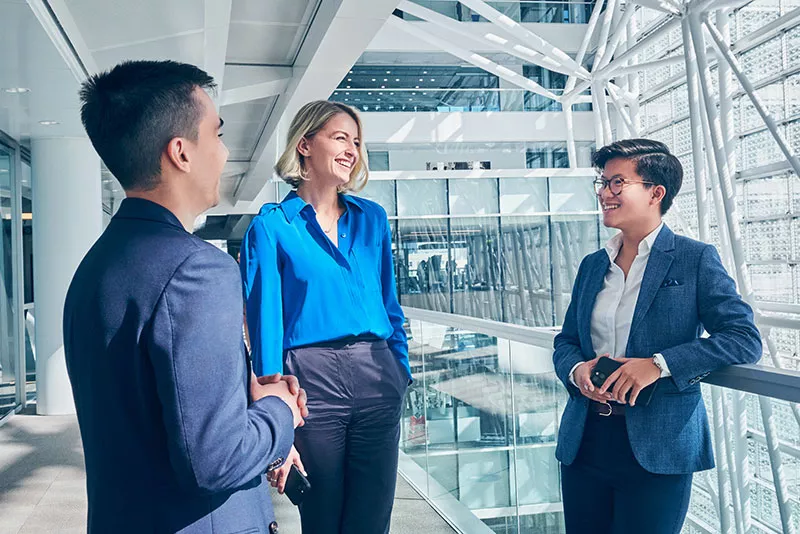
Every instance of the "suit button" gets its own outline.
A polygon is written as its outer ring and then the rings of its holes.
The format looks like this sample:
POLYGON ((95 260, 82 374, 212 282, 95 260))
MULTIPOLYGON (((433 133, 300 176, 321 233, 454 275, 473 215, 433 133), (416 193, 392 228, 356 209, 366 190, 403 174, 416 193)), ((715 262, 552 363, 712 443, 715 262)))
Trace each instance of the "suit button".
POLYGON ((270 523, 269 528, 269 533, 272 534, 278 534, 279 531, 277 522, 274 521, 270 523))

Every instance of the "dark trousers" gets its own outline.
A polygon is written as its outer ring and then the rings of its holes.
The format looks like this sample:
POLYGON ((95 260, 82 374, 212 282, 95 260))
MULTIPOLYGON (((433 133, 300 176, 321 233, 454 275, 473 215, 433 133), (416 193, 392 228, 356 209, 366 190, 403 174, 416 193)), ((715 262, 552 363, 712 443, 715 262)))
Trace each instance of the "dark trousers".
POLYGON ((401 406, 408 382, 406 372, 384 341, 362 341, 352 340, 286 351, 284 361, 286 374, 295 374, 308 395, 309 415, 304 426, 296 430, 295 443, 312 487, 300 507, 302 534, 388 534, 396 484, 401 406))
POLYGON ((597 414, 589 413, 579 453, 572 465, 561 465, 564 514, 567 534, 679 534, 688 510, 693 475, 663 475, 647 472, 637 463, 630 446, 624 416, 603 417, 597 414))

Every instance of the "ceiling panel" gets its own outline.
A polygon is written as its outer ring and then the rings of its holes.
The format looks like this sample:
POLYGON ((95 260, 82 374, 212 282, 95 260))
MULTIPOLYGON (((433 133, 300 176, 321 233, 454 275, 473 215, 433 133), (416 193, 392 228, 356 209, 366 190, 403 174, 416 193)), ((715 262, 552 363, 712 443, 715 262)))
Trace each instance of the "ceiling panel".
POLYGON ((294 0, 290 1, 280 0, 234 0, 232 4, 231 21, 269 22, 276 23, 292 23, 298 25, 307 23, 303 20, 309 5, 309 0, 294 0))
POLYGON ((266 119, 265 114, 271 110, 278 97, 271 97, 248 102, 221 107, 220 114, 225 121, 223 141, 231 152, 229 159, 236 160, 249 159, 253 151, 266 119))
POLYGON ((26 3, 15 0, 0 0, 0 107, 0 129, 19 140, 25 140, 33 135, 52 136, 80 136, 84 134, 78 112, 78 84, 26 3), (6 90, 12 88, 22 88, 30 90, 24 93, 10 94, 6 90), (47 126, 39 124, 39 121, 54 121, 59 123, 47 126))
POLYGON ((227 53, 227 63, 252 63, 290 66, 293 61, 295 54, 293 43, 298 32, 305 32, 305 26, 278 26, 247 22, 232 22, 229 34, 229 39, 227 53))
POLYGON ((203 30, 204 22, 204 2, 195 0, 149 0, 123 1, 93 0, 69 0, 68 7, 89 49, 96 50, 128 43, 133 44, 191 31, 203 30))
POLYGON ((200 33, 170 37, 136 45, 110 49, 92 54, 100 70, 110 69, 121 61, 142 59, 155 60, 162 60, 169 59, 201 66, 204 64, 204 35, 200 33))

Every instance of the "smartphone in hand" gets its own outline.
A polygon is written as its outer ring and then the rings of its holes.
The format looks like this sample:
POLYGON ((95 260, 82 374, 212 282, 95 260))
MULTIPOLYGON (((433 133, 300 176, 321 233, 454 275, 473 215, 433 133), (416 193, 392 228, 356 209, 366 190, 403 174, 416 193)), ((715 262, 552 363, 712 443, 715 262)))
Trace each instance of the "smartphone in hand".
POLYGON ((294 505, 299 506, 310 489, 311 485, 305 475, 293 464, 288 475, 284 489, 284 493, 294 505))
MULTIPOLYGON (((599 359, 590 376, 590 380, 595 387, 602 387, 608 377, 623 364, 614 359, 604 356, 599 359)), ((636 406, 648 406, 656 389, 657 381, 641 390, 637 399, 636 406)))

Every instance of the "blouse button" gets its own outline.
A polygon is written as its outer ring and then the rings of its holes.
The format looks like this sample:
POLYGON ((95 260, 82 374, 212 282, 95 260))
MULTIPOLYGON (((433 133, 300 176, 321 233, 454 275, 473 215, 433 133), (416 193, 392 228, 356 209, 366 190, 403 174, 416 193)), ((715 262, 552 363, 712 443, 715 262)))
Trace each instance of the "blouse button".
POLYGON ((342 238, 346 238, 347 233, 346 235, 346 233, 343 233, 339 236, 342 238))

